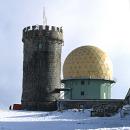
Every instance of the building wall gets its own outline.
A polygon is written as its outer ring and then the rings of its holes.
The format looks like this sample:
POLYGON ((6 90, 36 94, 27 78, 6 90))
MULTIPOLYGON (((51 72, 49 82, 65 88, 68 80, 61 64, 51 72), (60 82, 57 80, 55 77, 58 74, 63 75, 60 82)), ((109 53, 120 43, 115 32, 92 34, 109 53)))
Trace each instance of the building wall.
POLYGON ((38 26, 37 25, 35 29, 33 25, 32 27, 28 27, 23 30, 23 36, 24 50, 23 71, 23 85, 22 100, 22 104, 25 110, 26 109, 41 110, 41 107, 44 111, 45 105, 45 104, 49 104, 46 102, 55 101, 59 98, 59 93, 54 92, 56 88, 60 88, 60 84, 61 64, 61 51, 62 47, 63 37, 62 29, 57 28, 53 26, 50 30, 48 25, 44 29, 43 26, 38 26))
POLYGON ((90 109, 94 106, 96 105, 97 106, 104 105, 102 104, 106 105, 113 106, 113 107, 122 108, 124 101, 123 99, 88 99, 84 100, 59 100, 57 104, 58 104, 58 106, 59 110, 68 109, 72 109, 76 108, 80 109, 84 108, 86 109, 90 109))
POLYGON ((68 80, 63 80, 64 84, 64 87, 67 88, 71 88, 71 90, 70 91, 66 91, 64 95, 65 97, 63 98, 68 99, 110 99, 111 97, 111 82, 105 80, 101 80, 97 79, 98 80, 88 79, 70 79, 68 80))

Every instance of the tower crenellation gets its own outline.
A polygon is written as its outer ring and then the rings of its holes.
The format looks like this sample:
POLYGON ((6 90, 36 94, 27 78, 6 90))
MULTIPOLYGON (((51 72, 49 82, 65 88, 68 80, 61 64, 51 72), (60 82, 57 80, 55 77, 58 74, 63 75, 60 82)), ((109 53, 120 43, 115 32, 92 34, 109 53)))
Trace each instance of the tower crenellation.
POLYGON ((62 27, 48 26, 47 24, 46 26, 40 25, 32 25, 34 26, 29 26, 24 28, 23 31, 23 40, 26 39, 30 39, 42 37, 49 37, 49 39, 53 40, 57 40, 63 42, 63 32, 62 27))

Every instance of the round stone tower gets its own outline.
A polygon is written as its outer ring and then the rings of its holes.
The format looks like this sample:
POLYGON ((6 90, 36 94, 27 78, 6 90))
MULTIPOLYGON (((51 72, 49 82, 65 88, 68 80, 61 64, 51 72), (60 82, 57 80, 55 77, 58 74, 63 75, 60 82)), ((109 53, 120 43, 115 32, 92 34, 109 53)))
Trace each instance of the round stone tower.
POLYGON ((53 27, 38 25, 37 27, 36 25, 31 27, 30 26, 23 29, 23 36, 22 40, 24 44, 24 48, 23 69, 23 89, 21 102, 22 102, 23 109, 32 110, 55 110, 56 108, 56 101, 59 97, 59 92, 55 90, 60 89, 61 79, 60 77, 61 73, 61 54, 63 39, 63 33, 62 28, 60 28, 52 26, 53 27))

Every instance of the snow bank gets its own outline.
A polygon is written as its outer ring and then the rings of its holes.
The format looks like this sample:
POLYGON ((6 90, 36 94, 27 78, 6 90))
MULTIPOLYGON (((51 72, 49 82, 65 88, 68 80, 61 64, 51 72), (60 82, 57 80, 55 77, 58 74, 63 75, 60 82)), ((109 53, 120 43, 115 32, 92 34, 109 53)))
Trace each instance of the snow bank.
POLYGON ((56 111, 52 112, 45 112, 21 111, 12 111, 0 110, 0 130, 94 130, 92 129, 99 130, 130 130, 130 116, 128 116, 124 118, 120 118, 120 114, 118 114, 112 117, 90 117, 90 112, 87 110, 83 111, 79 111, 76 109, 72 109, 74 110, 68 110, 61 112, 56 111))

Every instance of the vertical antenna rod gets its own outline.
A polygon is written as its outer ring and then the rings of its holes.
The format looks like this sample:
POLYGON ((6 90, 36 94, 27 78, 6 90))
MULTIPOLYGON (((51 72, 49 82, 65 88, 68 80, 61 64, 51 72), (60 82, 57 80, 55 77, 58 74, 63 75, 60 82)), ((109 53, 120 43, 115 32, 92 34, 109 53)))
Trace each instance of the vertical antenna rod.
POLYGON ((45 7, 43 7, 43 26, 47 25, 47 18, 45 12, 45 7))

